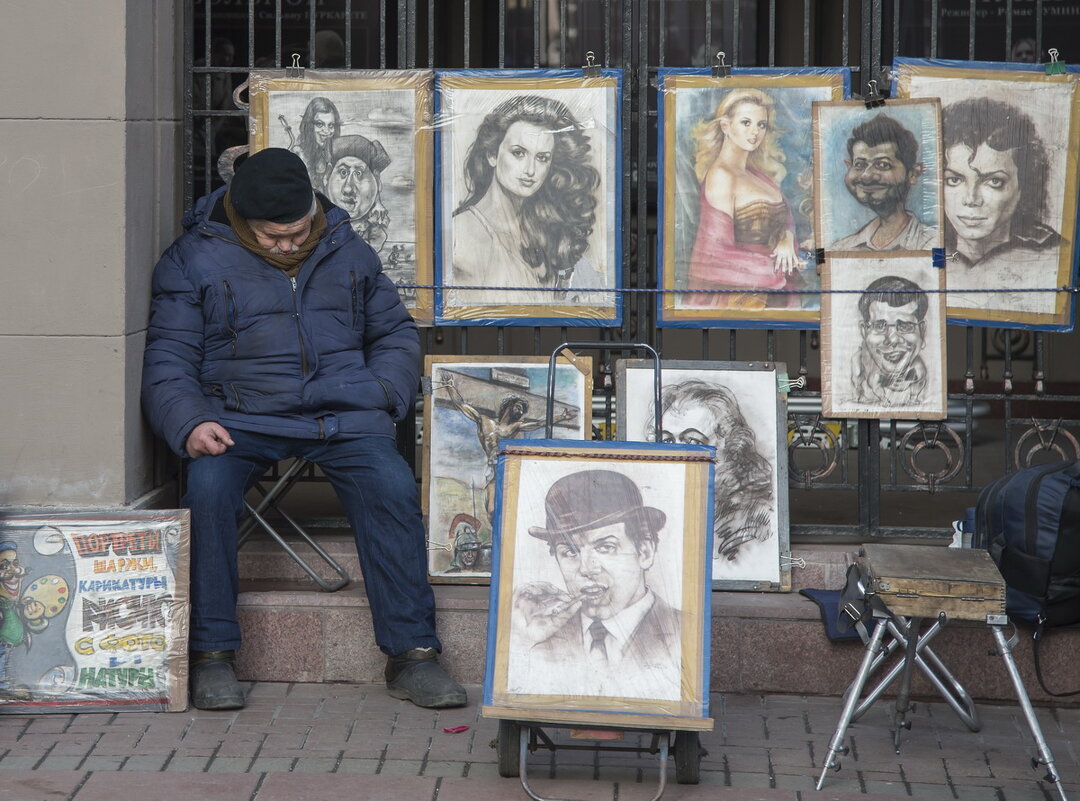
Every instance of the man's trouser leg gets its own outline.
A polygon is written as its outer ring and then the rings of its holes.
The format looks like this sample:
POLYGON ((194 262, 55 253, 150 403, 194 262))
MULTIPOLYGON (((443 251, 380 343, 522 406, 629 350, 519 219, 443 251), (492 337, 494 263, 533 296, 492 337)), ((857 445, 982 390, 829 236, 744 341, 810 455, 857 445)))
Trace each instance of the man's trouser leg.
POLYGON ((392 656, 416 647, 442 648, 435 632, 435 610, 434 595, 427 577, 426 541, 413 473, 397 450, 393 439, 380 436, 337 438, 303 454, 319 466, 332 483, 344 507, 354 534, 372 615, 376 641, 384 653, 392 656))
POLYGON ((275 462, 287 454, 277 457, 274 452, 277 445, 274 439, 237 431, 229 431, 236 444, 219 456, 203 456, 188 463, 186 490, 181 505, 191 510, 191 619, 189 648, 193 651, 231 650, 240 647, 241 637, 236 612, 239 579, 237 536, 238 524, 245 510, 243 502, 246 490, 275 462))

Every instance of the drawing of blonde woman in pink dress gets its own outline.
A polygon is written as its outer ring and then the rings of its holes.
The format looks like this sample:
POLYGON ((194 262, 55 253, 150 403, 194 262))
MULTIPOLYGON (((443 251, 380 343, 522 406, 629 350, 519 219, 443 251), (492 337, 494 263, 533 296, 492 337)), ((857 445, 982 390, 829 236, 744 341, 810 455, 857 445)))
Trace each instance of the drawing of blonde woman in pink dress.
POLYGON ((728 92, 711 119, 700 122, 693 131, 695 171, 700 187, 698 228, 690 259, 688 288, 693 289, 723 289, 744 291, 691 294, 683 296, 687 306, 755 310, 769 308, 798 308, 800 296, 759 291, 801 288, 794 219, 780 188, 786 171, 774 128, 775 106, 770 97, 758 89, 741 89, 728 92))

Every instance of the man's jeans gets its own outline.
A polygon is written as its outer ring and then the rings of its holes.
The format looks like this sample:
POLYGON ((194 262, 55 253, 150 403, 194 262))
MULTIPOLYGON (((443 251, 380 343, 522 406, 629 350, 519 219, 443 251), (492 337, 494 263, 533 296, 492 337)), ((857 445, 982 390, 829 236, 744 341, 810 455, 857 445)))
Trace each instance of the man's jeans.
POLYGON ((240 646, 241 636, 236 614, 238 587, 237 526, 244 512, 243 498, 246 491, 273 463, 297 455, 318 464, 334 487, 353 530, 373 620, 376 642, 385 653, 393 655, 418 646, 441 647, 435 633, 434 595, 427 579, 426 543, 414 476, 390 437, 336 437, 326 441, 275 437, 230 429, 235 444, 220 456, 203 456, 188 463, 186 492, 181 505, 191 510, 191 602, 190 650, 201 651, 234 649, 240 646))

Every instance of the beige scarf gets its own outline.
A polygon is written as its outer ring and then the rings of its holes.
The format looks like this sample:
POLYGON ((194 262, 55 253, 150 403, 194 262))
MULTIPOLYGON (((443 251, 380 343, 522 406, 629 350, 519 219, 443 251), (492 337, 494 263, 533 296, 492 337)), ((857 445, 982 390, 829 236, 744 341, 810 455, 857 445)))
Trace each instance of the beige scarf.
POLYGON ((316 202, 316 210, 309 235, 297 252, 289 254, 274 254, 259 245, 254 232, 246 220, 233 207, 228 190, 224 197, 225 211, 230 224, 244 247, 269 263, 285 272, 290 278, 295 277, 306 260, 314 250, 326 228, 327 222, 320 203, 316 202))

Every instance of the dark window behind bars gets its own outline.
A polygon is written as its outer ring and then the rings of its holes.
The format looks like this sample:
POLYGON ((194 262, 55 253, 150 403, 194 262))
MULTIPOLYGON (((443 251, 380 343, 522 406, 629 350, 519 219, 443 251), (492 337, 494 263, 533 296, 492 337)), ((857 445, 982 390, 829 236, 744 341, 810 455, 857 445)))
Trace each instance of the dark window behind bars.
MULTIPOLYGON (((623 130, 623 286, 643 291, 656 286, 656 67, 709 65, 722 50, 728 64, 739 66, 850 66, 855 93, 862 93, 871 78, 888 87, 887 67, 894 55, 959 59, 1045 61, 1048 48, 1058 47, 1067 62, 1080 25, 1080 0, 718 0, 185 0, 185 203, 219 184, 213 169, 220 151, 247 141, 245 112, 235 109, 231 95, 251 68, 287 67, 297 53, 301 67, 317 68, 577 67, 591 50, 601 65, 624 69, 623 130)), ((631 291, 625 298, 625 321, 616 329, 516 328, 425 328, 421 336, 426 353, 481 355, 545 355, 566 339, 594 338, 614 344, 596 353, 595 435, 614 429, 614 361, 624 355, 617 342, 648 342, 666 358, 786 362, 791 376, 806 376, 808 386, 789 395, 790 514, 793 542, 851 541, 874 537, 941 538, 982 486, 1001 473, 1029 464, 1079 456, 1076 404, 1080 390, 1072 335, 949 326, 949 419, 943 422, 822 421, 819 415, 819 335, 810 331, 663 330, 656 327, 652 294, 631 291)), ((415 430, 402 431, 405 453, 416 462, 415 430)))

